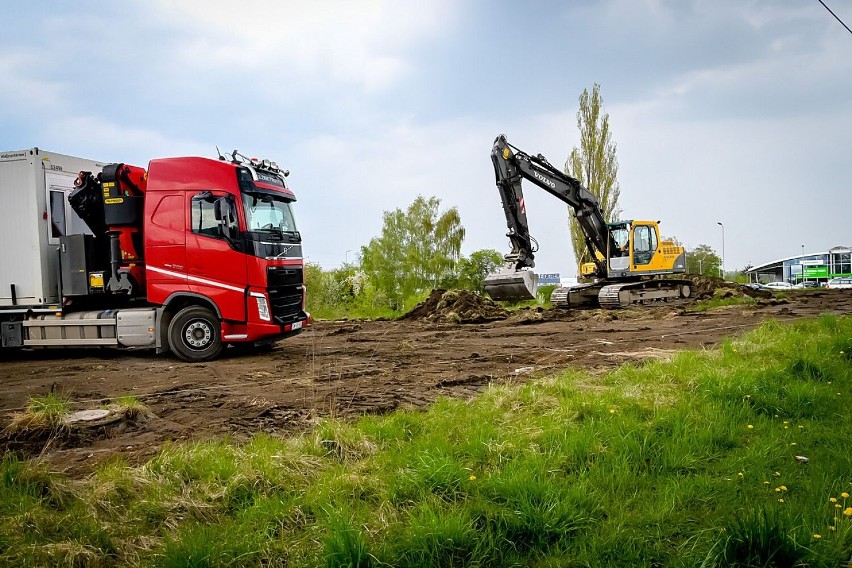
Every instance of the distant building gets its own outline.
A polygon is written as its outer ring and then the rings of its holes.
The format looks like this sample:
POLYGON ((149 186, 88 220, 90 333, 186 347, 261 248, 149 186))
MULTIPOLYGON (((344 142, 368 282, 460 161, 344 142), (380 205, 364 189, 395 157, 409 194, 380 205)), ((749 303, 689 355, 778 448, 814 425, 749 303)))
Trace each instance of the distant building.
POLYGON ((836 246, 826 252, 809 254, 780 259, 761 265, 753 267, 746 272, 750 280, 765 283, 775 281, 785 281, 793 284, 808 280, 822 283, 832 278, 842 276, 852 277, 852 248, 843 246, 836 246))
POLYGON ((554 284, 556 285, 560 284, 560 273, 546 273, 542 274, 538 274, 538 285, 544 285, 554 284))

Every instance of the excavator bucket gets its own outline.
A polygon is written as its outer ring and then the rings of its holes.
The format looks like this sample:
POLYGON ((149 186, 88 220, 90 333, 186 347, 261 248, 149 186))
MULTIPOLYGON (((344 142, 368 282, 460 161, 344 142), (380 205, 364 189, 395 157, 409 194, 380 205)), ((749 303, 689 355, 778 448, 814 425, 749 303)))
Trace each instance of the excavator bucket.
POLYGON ((484 281, 484 289, 494 301, 517 301, 535 299, 537 290, 537 275, 529 270, 518 270, 510 268, 505 268, 487 276, 484 281))

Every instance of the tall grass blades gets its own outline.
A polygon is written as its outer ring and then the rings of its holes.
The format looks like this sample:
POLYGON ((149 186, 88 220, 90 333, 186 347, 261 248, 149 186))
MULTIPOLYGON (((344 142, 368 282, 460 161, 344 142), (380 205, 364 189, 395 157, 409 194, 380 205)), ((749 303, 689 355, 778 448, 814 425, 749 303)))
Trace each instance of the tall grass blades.
POLYGON ((51 392, 44 396, 32 397, 28 400, 25 411, 14 415, 7 429, 12 432, 18 432, 30 430, 47 431, 55 431, 64 427, 64 418, 68 413, 70 405, 68 396, 59 392, 51 392))
POLYGON ((0 464, 0 565, 269 566, 840 566, 852 556, 852 424, 849 400, 852 388, 852 318, 826 315, 816 320, 787 326, 771 321, 746 334, 726 340, 718 349, 674 354, 670 360, 628 365, 609 373, 570 371, 519 386, 491 386, 472 400, 441 400, 424 411, 406 410, 352 421, 324 420, 308 433, 287 438, 259 435, 241 444, 227 439, 168 446, 149 463, 131 467, 117 460, 102 467, 86 480, 71 482, 7 455, 0 464))

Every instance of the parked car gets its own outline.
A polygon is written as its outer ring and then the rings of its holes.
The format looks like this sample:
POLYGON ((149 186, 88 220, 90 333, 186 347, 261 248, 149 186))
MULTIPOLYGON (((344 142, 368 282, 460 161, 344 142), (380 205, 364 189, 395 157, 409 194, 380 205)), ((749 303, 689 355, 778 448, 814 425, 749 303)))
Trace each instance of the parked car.
POLYGON ((793 285, 787 282, 783 281, 777 281, 773 282, 770 282, 764 285, 765 288, 772 290, 786 290, 793 289, 793 285))
POLYGON ((852 288, 852 277, 840 277, 838 278, 834 278, 828 281, 825 288, 837 289, 852 288))

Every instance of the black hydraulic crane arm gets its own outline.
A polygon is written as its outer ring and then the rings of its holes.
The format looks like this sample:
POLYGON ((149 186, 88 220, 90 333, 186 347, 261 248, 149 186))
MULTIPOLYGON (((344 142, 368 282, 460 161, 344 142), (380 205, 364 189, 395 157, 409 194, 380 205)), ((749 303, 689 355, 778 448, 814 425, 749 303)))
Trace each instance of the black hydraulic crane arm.
POLYGON ((501 135, 495 140, 491 155, 495 171, 496 181, 501 197, 509 231, 507 235, 512 245, 512 251, 504 257, 506 261, 515 263, 515 268, 533 267, 534 252, 526 215, 521 178, 525 178, 572 207, 585 237, 585 242, 600 275, 605 276, 607 272, 605 261, 598 259, 596 251, 606 258, 609 230, 597 198, 576 179, 556 169, 542 155, 530 156, 507 142, 505 135, 501 135))

